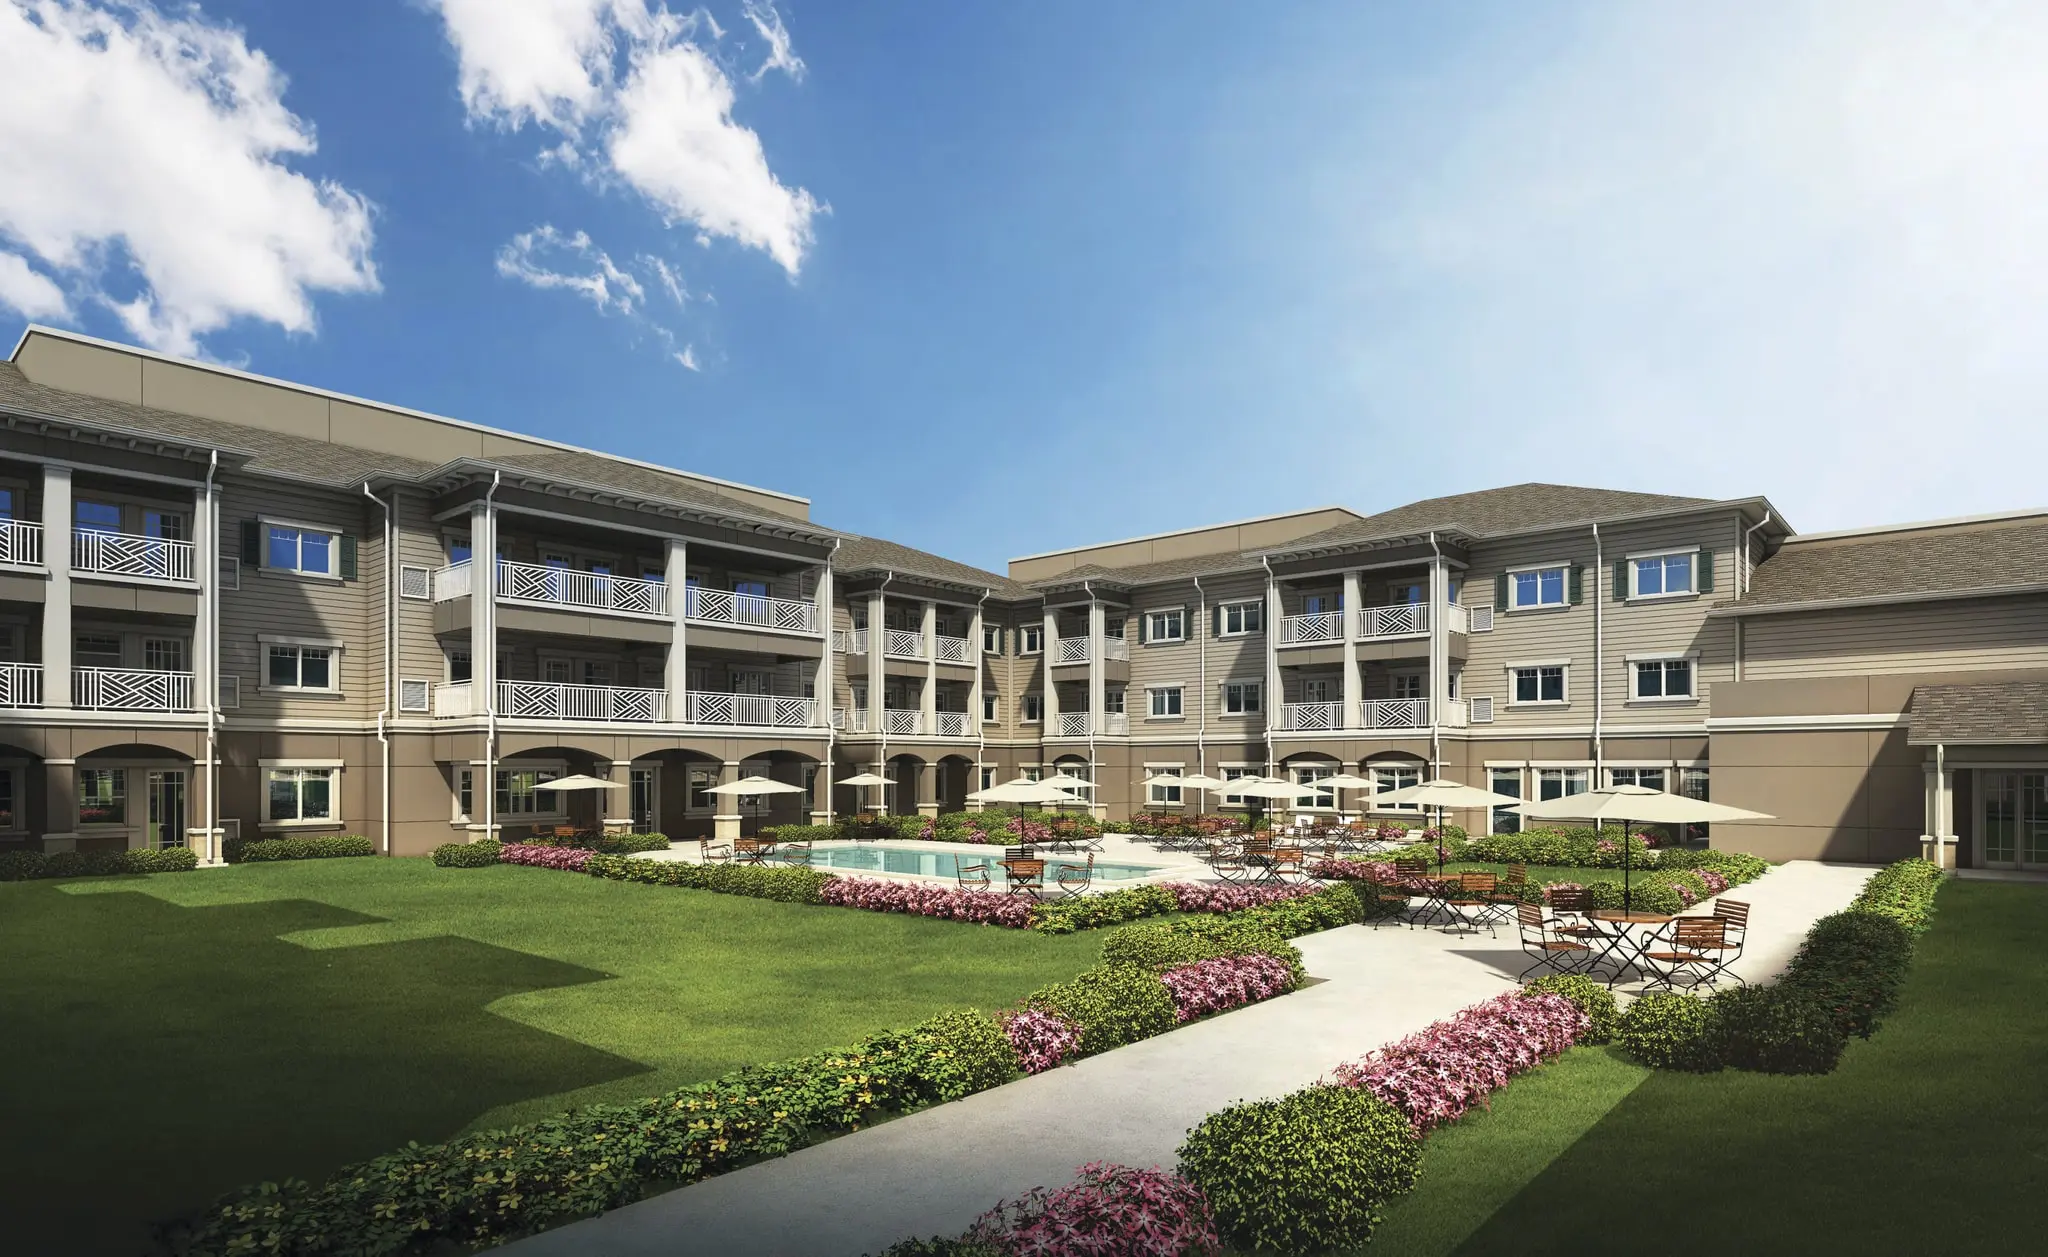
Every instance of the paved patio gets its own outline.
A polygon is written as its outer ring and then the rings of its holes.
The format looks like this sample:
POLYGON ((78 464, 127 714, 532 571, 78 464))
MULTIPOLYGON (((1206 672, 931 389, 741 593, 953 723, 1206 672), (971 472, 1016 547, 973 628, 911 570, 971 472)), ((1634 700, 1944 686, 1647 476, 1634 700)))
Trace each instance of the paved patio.
MULTIPOLYGON (((1170 1167, 1185 1132, 1209 1113, 1242 1099, 1280 1095, 1315 1081, 1336 1065, 1509 988, 1526 963, 1510 929, 1493 939, 1395 927, 1351 926, 1296 940, 1317 983, 1301 991, 679 1190, 506 1247, 522 1257, 588 1253, 749 1257, 850 1257, 879 1250, 908 1235, 956 1234, 999 1199, 1068 1180, 1077 1166, 1094 1159, 1170 1167)), ((1780 971, 1813 921, 1846 905, 1874 869, 1795 861, 1733 893, 1752 905, 1752 927, 1738 972, 1753 983, 1780 971)))

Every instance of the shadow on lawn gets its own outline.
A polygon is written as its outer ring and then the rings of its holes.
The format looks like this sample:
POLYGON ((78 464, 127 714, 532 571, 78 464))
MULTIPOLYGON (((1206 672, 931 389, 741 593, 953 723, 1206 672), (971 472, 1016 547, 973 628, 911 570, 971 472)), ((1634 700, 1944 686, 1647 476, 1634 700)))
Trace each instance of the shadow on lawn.
POLYGON ((644 1072, 638 1063, 493 1015, 484 1006, 508 994, 598 981, 606 973, 451 936, 315 951, 279 940, 288 932, 372 923, 376 918, 301 899, 186 909, 140 893, 63 894, 54 883, 0 887, 0 1008, 6 1009, 8 1061, 0 1079, 6 1138, 0 1142, 0 1205, 10 1253, 134 1253, 148 1247, 148 1224, 197 1208, 244 1182, 293 1177, 317 1179, 351 1161, 451 1136, 494 1107, 644 1072))

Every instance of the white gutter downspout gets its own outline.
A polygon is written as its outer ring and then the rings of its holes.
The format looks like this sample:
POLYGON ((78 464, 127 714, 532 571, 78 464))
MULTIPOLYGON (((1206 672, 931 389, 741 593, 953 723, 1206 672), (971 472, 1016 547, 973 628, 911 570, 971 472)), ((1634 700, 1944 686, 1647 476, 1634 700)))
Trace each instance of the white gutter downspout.
POLYGON ((204 806, 206 860, 209 864, 221 862, 223 854, 219 832, 218 777, 221 769, 219 752, 220 598, 220 565, 218 558, 221 530, 213 492, 218 463, 218 449, 211 451, 204 489, 210 538, 208 552, 213 570, 207 576, 209 594, 205 630, 208 640, 210 666, 213 674, 207 701, 207 748, 208 770, 204 806))
MULTIPOLYGON (((836 672, 828 668, 828 686, 818 699, 826 730, 826 752, 822 769, 826 775, 826 811, 829 824, 837 816, 833 804, 835 789, 834 769, 836 762, 836 730, 831 719, 836 695, 836 672)), ((828 663, 832 662, 832 606, 828 605, 821 608, 825 633, 824 638, 825 655, 828 663)), ((826 564, 829 573, 843 539, 835 537, 826 564)), ((834 576, 832 593, 835 601, 839 596, 837 580, 834 576)))
MULTIPOLYGON (((1754 572, 1750 558, 1752 535, 1773 520, 1772 512, 1766 510, 1758 523, 1743 531, 1736 559, 1738 566, 1736 572, 1737 581, 1736 600, 1739 601, 1746 596, 1754 572)), ((1745 624, 1738 615, 1735 619, 1735 641, 1734 680, 1740 682, 1743 678, 1743 667, 1745 648, 1745 624)))
POLYGON ((1945 744, 1937 743, 1934 788, 1933 811, 1929 828, 1934 841, 1929 857, 1941 868, 1949 868, 1946 850, 1946 815, 1948 811, 1947 794, 1947 780, 1945 766, 1945 744))
MULTIPOLYGON (((1089 722, 1089 760, 1091 779, 1098 794, 1100 785, 1097 755, 1097 715, 1103 715, 1106 721, 1106 685, 1104 691, 1104 711, 1097 711, 1095 707, 1096 687, 1094 683, 1096 671, 1101 663, 1091 658, 1088 684, 1089 722)), ((1089 641, 1092 649, 1094 628, 1096 621, 1097 603, 1090 580, 1084 579, 1084 591, 1089 597, 1089 641)), ((1092 796, 1088 801, 1092 815, 1096 799, 1092 796)))
POLYGON ((383 564, 386 576, 382 617, 384 624, 384 668, 383 697, 377 719, 376 735, 380 744, 382 764, 381 795, 382 854, 390 855, 392 830, 391 745, 387 724, 390 716, 393 673, 395 563, 392 507, 373 494, 367 480, 363 484, 363 494, 379 505, 383 512, 383 564))
MULTIPOLYGON (((982 716, 986 701, 984 692, 981 696, 982 701, 971 715, 977 731, 977 753, 975 759, 975 777, 972 783, 976 792, 980 789, 980 775, 986 751, 986 724, 982 716)), ((977 601, 977 621, 981 626, 983 641, 970 644, 970 650, 976 654, 977 678, 985 676, 986 666, 985 644, 987 629, 985 614, 985 603, 992 594, 992 590, 985 588, 983 593, 977 601)), ((976 686, 977 690, 985 690, 985 683, 976 686)))
MULTIPOLYGON (((1273 742, 1274 706, 1279 694, 1262 694, 1264 740, 1267 754, 1265 768, 1267 775, 1272 775, 1277 767, 1273 742)), ((1261 591, 1260 603, 1262 612, 1262 624, 1270 608, 1270 597, 1274 582, 1269 556, 1261 554, 1261 562, 1266 574, 1266 585, 1261 591)), ((1266 651, 1269 658, 1276 652, 1277 628, 1275 624, 1272 634, 1266 636, 1266 651)), ((1262 691, 1266 688, 1263 681, 1277 674, 1277 667, 1262 665, 1262 691)), ((1207 641, 1208 625, 1205 614, 1202 624, 1203 640, 1207 641)), ((1206 713, 1206 676, 1204 675, 1204 710, 1206 713)))
POLYGON ((476 676, 474 662, 479 651, 488 651, 490 683, 485 688, 487 728, 482 788, 485 814, 484 840, 495 838, 495 777, 497 718, 495 699, 497 684, 495 590, 497 538, 497 523, 494 512, 494 496, 500 484, 502 472, 494 471, 492 484, 486 494, 486 517, 490 522, 489 551, 479 556, 472 536, 472 597, 481 596, 488 600, 485 619, 490 631, 490 642, 472 644, 472 677, 476 676), (483 579, 478 589, 475 567, 482 564, 483 579))
MULTIPOLYGON (((1443 692, 1448 696, 1448 680, 1437 678, 1434 674, 1437 660, 1434 646, 1439 620, 1444 620, 1443 631, 1448 632, 1448 600, 1445 606, 1433 606, 1429 609, 1432 641, 1430 660, 1431 674, 1431 779, 1441 779, 1441 723, 1443 713, 1437 710, 1437 704, 1433 701, 1441 679, 1443 692)), ((1441 566, 1441 550, 1433 530, 1427 535, 1434 557, 1433 568, 1441 566)), ((1433 570, 1429 588, 1428 599, 1433 602, 1435 598, 1435 574, 1433 570)), ((1448 655, 1445 651, 1444 667, 1448 672, 1448 655)), ((1439 827, 1443 821, 1439 815, 1439 827)))
POLYGON ((1599 527, 1596 522, 1591 526, 1595 549, 1594 577, 1595 657, 1595 703, 1593 725, 1593 780, 1588 788, 1601 788, 1604 756, 1604 622, 1603 609, 1605 597, 1601 586, 1607 579, 1599 527))
MULTIPOLYGON (((870 616, 868 647, 871 652, 879 652, 883 662, 882 685, 878 688, 871 684, 869 698, 869 714, 880 737, 878 759, 885 770, 889 762, 888 752, 887 711, 884 700, 886 689, 886 630, 870 616)), ((877 590, 881 600, 877 609, 882 612, 882 622, 886 623, 886 590, 895 575, 891 570, 886 572, 882 583, 877 590)), ((885 796, 883 800, 885 816, 889 814, 890 800, 885 796)), ((1048 666, 1047 673, 1049 679, 1050 671, 1048 666)), ((870 659, 877 657, 871 653, 870 659)), ((871 671, 870 682, 874 678, 871 671)))
MULTIPOLYGON (((1200 579, 1198 575, 1192 579, 1198 596, 1198 612, 1196 624, 1200 630, 1197 635, 1199 680, 1197 745, 1198 753, 1198 774, 1206 776, 1207 678, 1207 665, 1206 650, 1209 637, 1207 630, 1206 597, 1200 579)), ((1201 792, 1206 803, 1206 789, 1201 792)))

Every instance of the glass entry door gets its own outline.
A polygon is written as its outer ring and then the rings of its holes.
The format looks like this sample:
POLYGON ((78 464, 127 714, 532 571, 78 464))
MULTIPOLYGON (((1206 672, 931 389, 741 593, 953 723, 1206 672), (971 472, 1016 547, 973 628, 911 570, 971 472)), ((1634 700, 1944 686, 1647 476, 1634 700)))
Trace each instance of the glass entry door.
POLYGON ((2048 868, 2048 773, 2026 772, 1982 772, 1979 811, 1979 856, 1983 867, 2014 869, 2048 868))
POLYGON ((633 828, 636 833, 659 833, 658 810, 658 769, 634 767, 630 771, 630 812, 633 828))
POLYGON ((186 842, 186 773, 182 770, 150 770, 148 776, 147 846, 154 848, 172 848, 184 846, 186 842))

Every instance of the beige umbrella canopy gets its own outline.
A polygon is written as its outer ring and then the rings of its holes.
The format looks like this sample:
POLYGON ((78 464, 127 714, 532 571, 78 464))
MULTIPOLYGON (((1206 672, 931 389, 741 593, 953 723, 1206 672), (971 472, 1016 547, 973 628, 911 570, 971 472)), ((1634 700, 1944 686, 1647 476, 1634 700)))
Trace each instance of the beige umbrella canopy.
POLYGON ((1073 797, 1063 790, 1048 783, 1020 778, 969 794, 965 797, 971 801, 989 803, 1042 804, 1072 801, 1073 797))
POLYGON ((806 793, 804 787, 759 776, 749 776, 736 781, 709 788, 707 792, 713 794, 743 796, 754 796, 775 794, 806 793))
POLYGON ((578 774, 558 778, 536 784, 533 788, 556 791, 578 791, 620 789, 625 788, 625 784, 587 775, 578 774))
MULTIPOLYGON (((1414 786, 1401 788, 1376 797, 1374 803, 1412 804, 1425 808, 1433 808, 1437 814, 1437 830, 1442 831, 1443 811, 1448 808, 1480 808, 1520 803, 1519 799, 1444 779, 1434 779, 1414 786)), ((1445 849, 1440 839, 1437 845, 1440 874, 1445 862, 1445 849)))
POLYGON ((1080 778, 1064 772, 1059 772, 1051 776, 1041 779, 1041 784, 1067 789, 1082 787, 1090 787, 1095 784, 1088 780, 1080 778))
POLYGON ((1629 888, 1630 858, 1626 827, 1632 823, 1665 824, 1699 824, 1774 819, 1769 815, 1632 785, 1614 785, 1559 798, 1518 804, 1513 810, 1530 819, 1568 819, 1601 822, 1614 821, 1623 825, 1622 864, 1624 875, 1624 911, 1632 907, 1629 888))
POLYGON ((840 780, 837 784, 845 786, 859 787, 890 786, 895 784, 891 779, 870 772, 851 776, 840 780))
POLYGON ((1291 800, 1305 793, 1313 793, 1313 787, 1271 778, 1240 779, 1227 783, 1227 789, 1230 794, 1247 797, 1276 800, 1286 799, 1291 800))
POLYGON ((1317 779, 1314 786, 1321 788, 1356 789, 1372 789, 1376 782, 1350 773, 1337 773, 1330 776, 1317 779))
POLYGON ((1145 777, 1139 784, 1146 786, 1182 786, 1187 784, 1186 778, 1174 773, 1157 773, 1145 777))
POLYGON ((1217 778, 1201 773, 1184 775, 1180 779, 1182 784, 1202 790, 1212 790, 1224 787, 1229 783, 1217 778))

